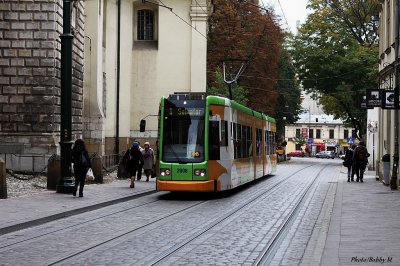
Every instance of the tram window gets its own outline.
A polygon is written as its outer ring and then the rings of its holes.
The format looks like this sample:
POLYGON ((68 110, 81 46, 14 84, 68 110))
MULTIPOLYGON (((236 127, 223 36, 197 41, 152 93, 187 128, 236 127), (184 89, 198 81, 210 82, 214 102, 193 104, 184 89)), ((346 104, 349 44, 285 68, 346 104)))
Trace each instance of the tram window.
POLYGON ((238 158, 237 157, 237 142, 238 144, 237 139, 237 124, 235 123, 233 123, 233 137, 234 153, 234 159, 238 158))
POLYGON ((220 158, 220 149, 219 130, 219 121, 209 121, 209 159, 212 160, 219 160, 220 158))
POLYGON ((271 138, 270 136, 271 142, 271 147, 270 154, 274 154, 275 151, 273 147, 275 147, 275 133, 273 132, 271 132, 271 138))
POLYGON ((241 147, 241 158, 245 158, 248 157, 247 146, 247 141, 248 127, 246 126, 242 126, 242 130, 241 147))
POLYGON ((221 146, 224 147, 228 146, 228 122, 224 120, 222 120, 221 123, 221 146))
POLYGON ((237 124, 237 158, 242 158, 242 141, 243 143, 242 138, 242 126, 239 124, 237 124))
POLYGON ((253 157, 253 139, 252 128, 248 126, 246 127, 247 129, 247 155, 248 159, 249 157, 253 157))
POLYGON ((262 135, 262 130, 258 128, 256 130, 256 153, 258 157, 261 157, 262 135))

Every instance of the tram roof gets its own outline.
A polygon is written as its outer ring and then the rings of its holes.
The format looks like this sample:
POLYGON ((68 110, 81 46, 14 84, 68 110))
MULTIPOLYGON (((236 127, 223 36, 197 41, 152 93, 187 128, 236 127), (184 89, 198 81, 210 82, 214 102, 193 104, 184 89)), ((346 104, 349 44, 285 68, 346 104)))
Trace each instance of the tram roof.
POLYGON ((253 110, 245 106, 240 104, 233 100, 230 100, 226 98, 218 96, 210 95, 208 96, 207 97, 207 104, 222 105, 229 105, 233 108, 239 110, 244 113, 254 116, 273 123, 277 123, 275 119, 264 114, 253 110))

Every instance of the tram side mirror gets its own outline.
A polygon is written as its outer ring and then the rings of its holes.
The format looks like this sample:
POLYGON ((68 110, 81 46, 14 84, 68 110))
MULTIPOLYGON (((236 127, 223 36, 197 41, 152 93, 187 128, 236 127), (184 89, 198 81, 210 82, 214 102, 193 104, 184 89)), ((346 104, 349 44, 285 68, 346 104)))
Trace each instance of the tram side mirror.
POLYGON ((141 120, 140 123, 140 132, 145 132, 146 122, 146 120, 141 120))

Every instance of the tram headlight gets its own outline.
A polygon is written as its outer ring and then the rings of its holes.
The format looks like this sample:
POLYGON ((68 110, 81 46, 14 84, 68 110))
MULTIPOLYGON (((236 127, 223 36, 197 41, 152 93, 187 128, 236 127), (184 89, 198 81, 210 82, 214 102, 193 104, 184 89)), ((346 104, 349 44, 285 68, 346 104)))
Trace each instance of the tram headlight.
POLYGON ((160 175, 163 176, 169 176, 170 174, 170 169, 160 169, 160 175))
POLYGON ((206 170, 204 169, 195 169, 194 171, 194 175, 197 176, 203 176, 201 177, 205 176, 206 172, 206 170))

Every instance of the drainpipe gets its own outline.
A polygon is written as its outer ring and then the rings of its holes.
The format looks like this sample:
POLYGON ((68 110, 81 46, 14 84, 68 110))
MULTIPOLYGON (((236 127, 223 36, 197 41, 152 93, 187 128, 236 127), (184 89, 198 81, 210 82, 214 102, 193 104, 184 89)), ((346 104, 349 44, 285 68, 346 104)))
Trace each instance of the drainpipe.
MULTIPOLYGON (((397 177, 399 158, 399 107, 398 105, 394 111, 394 157, 393 155, 394 160, 392 172, 392 176, 390 184, 392 190, 397 190, 397 181, 398 177, 397 177)), ((399 72, 399 27, 400 29, 399 22, 399 15, 400 17, 399 8, 399 0, 395 1, 395 7, 394 13, 396 18, 395 25, 395 32, 396 36, 395 43, 395 95, 399 96, 399 85, 400 81, 399 72)))
POLYGON ((119 112, 119 108, 120 88, 120 40, 121 22, 120 24, 121 16, 121 0, 118 0, 117 5, 118 12, 117 15, 117 63, 116 84, 116 118, 115 149, 115 153, 117 156, 117 164, 119 161, 119 112))

